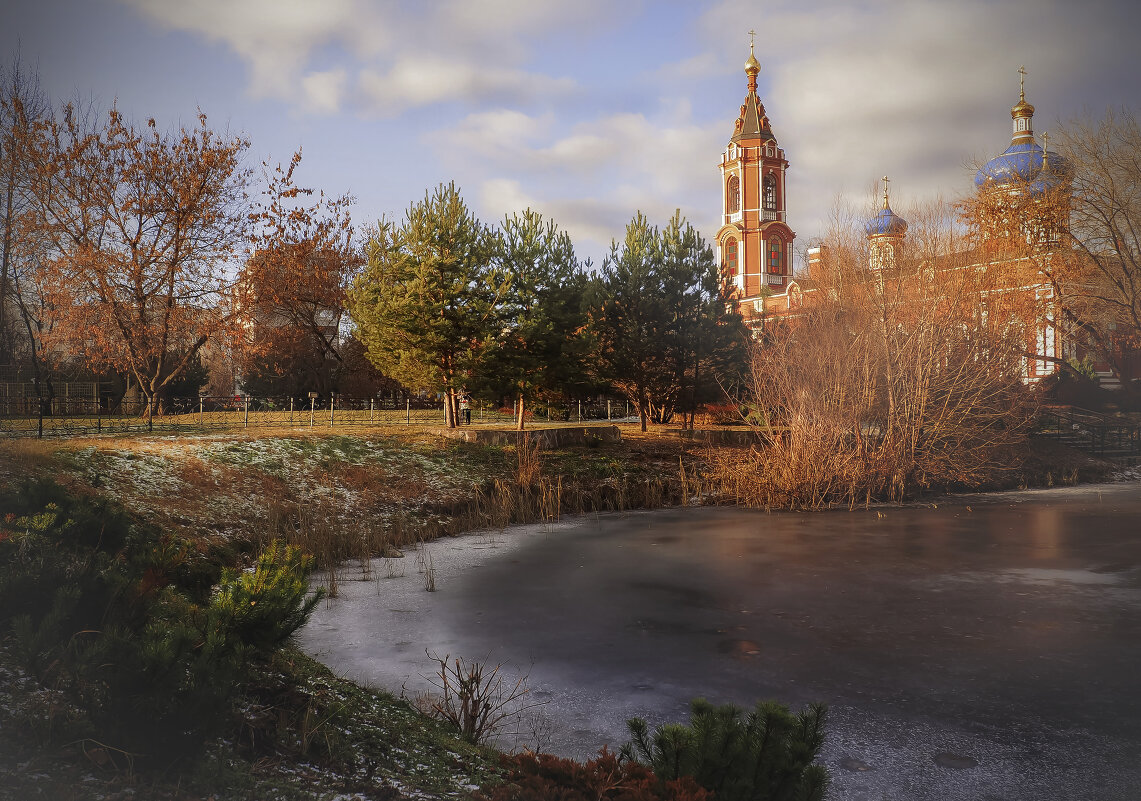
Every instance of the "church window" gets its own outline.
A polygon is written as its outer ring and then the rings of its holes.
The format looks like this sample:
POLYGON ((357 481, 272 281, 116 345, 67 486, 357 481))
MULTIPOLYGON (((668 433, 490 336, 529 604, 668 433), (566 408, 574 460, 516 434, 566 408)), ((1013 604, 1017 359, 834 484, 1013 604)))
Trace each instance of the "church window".
POLYGON ((738 176, 731 176, 728 182, 728 186, 727 191, 728 195, 727 200, 727 206, 729 213, 736 213, 740 208, 740 188, 738 176))
POLYGON ((764 192, 763 201, 765 210, 774 211, 777 209, 776 193, 776 181, 771 175, 764 180, 764 192))
POLYGON ((769 249, 768 272, 772 274, 779 275, 783 274, 784 259, 783 258, 783 245, 780 239, 774 237, 769 240, 769 249))
POLYGON ((727 276, 731 278, 737 276, 738 252, 738 247, 736 239, 728 239, 725 244, 725 271, 727 276))

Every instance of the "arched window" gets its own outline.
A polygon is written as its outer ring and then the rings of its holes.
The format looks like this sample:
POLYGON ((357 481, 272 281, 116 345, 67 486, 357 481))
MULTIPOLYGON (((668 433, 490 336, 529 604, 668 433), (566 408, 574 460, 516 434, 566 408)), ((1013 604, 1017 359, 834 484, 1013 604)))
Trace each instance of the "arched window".
POLYGON ((725 274, 727 278, 733 278, 737 275, 738 263, 738 245, 737 240, 731 238, 726 240, 724 250, 725 255, 724 264, 725 274))
POLYGON ((739 180, 737 176, 730 176, 727 187, 727 207, 729 213, 735 213, 739 211, 740 207, 740 191, 739 180))
POLYGON ((783 275, 784 271, 783 244, 779 238, 774 237, 769 240, 768 255, 768 273, 776 275, 783 275))
POLYGON ((763 206, 765 210, 773 211, 777 210, 776 189, 776 181, 774 177, 769 176, 764 180, 763 189, 763 206))

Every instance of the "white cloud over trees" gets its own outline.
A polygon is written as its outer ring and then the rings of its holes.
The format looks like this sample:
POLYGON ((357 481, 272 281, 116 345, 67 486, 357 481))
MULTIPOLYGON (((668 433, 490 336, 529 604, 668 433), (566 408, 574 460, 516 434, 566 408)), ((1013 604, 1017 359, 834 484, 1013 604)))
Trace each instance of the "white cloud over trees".
MULTIPOLYGON (((1082 111, 1141 100, 1135 80, 1141 61, 1125 32, 1137 30, 1141 14, 1125 1, 1076 4, 1055 0, 966 0, 953 4, 932 0, 866 3, 727 0, 697 4, 535 0, 448 0, 426 3, 374 2, 370 0, 123 0, 153 25, 225 45, 247 67, 244 83, 250 97, 282 103, 296 116, 330 118, 363 142, 380 123, 397 126, 419 151, 383 154, 398 164, 385 175, 400 184, 402 199, 365 216, 389 215, 436 180, 409 167, 420 159, 443 166, 478 199, 480 215, 496 219, 524 197, 596 250, 604 249, 638 207, 660 217, 678 207, 709 235, 719 209, 716 164, 745 91, 743 68, 750 28, 756 29, 761 95, 790 162, 789 220, 803 239, 822 231, 836 194, 845 191, 861 200, 875 177, 891 174, 902 201, 969 190, 972 161, 985 159, 1005 148, 1020 63, 1028 68, 1027 98, 1038 107, 1038 132, 1082 111)), ((373 159, 384 144, 371 143, 373 159)))

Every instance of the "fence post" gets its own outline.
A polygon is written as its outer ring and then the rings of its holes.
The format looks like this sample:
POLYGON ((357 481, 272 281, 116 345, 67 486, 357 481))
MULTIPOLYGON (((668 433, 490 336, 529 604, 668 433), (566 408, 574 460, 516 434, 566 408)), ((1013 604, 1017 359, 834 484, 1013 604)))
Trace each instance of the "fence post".
POLYGON ((199 419, 200 427, 204 427, 204 396, 200 395, 199 412, 199 419))
POLYGON ((406 397, 406 424, 410 425, 410 399, 406 397))
POLYGON ((608 423, 611 419, 611 401, 609 398, 607 401, 607 417, 608 423))
POLYGON ((310 393, 311 405, 311 410, 310 425, 311 429, 314 426, 315 408, 316 393, 310 393))
POLYGON ((244 412, 243 427, 248 427, 249 401, 249 396, 243 396, 244 406, 244 412))
POLYGON ((335 393, 330 393, 330 407, 329 426, 333 428, 334 422, 335 396, 335 393))
POLYGON ((371 424, 375 422, 374 415, 374 400, 370 397, 369 403, 370 423, 371 424))
POLYGON ((582 417, 582 402, 580 399, 578 402, 578 420, 581 424, 583 418, 582 417))
POLYGON ((294 398, 290 395, 289 416, 289 423, 291 426, 293 422, 294 404, 294 398))

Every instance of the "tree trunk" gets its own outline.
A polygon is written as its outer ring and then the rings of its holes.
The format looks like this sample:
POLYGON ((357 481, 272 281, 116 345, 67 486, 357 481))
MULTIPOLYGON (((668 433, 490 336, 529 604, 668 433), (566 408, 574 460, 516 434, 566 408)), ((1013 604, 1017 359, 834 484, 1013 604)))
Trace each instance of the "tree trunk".
POLYGON ((14 224, 12 207, 14 197, 15 175, 15 164, 11 163, 9 167, 4 212, 4 227, 2 261, 0 269, 0 364, 7 364, 10 360, 11 345, 8 335, 8 321, 6 316, 10 267, 11 263, 12 231, 14 224))
POLYGON ((455 399, 456 400, 455 392, 453 386, 447 385, 445 388, 444 407, 446 428, 452 429, 457 427, 455 399))

